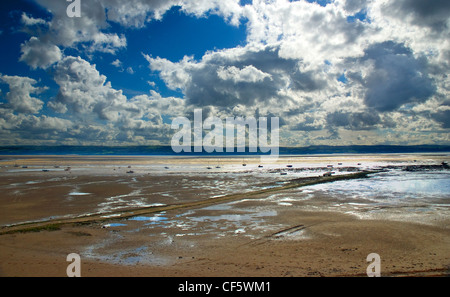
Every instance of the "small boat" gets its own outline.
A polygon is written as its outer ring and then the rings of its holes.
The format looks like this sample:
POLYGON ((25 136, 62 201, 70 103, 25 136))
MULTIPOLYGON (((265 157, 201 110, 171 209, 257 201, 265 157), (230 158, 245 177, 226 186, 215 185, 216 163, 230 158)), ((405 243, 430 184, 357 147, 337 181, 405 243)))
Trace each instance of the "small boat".
POLYGON ((281 172, 280 175, 287 175, 287 172, 281 172))
POLYGON ((212 167, 208 166, 207 169, 212 169, 212 167))
POLYGON ((285 167, 291 168, 294 166, 292 165, 288 165, 285 167))
POLYGON ((133 172, 135 171, 130 171, 132 170, 126 172, 129 174, 135 173, 133 172))
POLYGON ((263 165, 259 165, 258 168, 263 168, 263 165))

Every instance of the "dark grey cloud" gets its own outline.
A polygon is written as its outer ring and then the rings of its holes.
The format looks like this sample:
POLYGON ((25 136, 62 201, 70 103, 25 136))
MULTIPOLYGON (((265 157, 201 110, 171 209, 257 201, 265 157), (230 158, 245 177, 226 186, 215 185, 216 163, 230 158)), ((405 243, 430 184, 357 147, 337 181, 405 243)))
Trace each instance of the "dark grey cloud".
POLYGON ((450 1, 446 0, 399 0, 397 1, 392 1, 385 7, 384 12, 389 15, 394 16, 400 19, 404 19, 408 16, 411 16, 413 24, 421 26, 427 26, 433 29, 434 31, 439 32, 448 28, 448 21, 450 17, 450 1))
POLYGON ((296 106, 295 108, 285 109, 284 111, 284 115, 288 117, 295 116, 303 114, 309 110, 311 110, 313 108, 318 107, 318 103, 313 101, 315 100, 311 97, 303 97, 304 100, 300 106, 296 106))
POLYGON ((366 112, 357 112, 353 113, 347 112, 336 112, 328 114, 326 118, 327 124, 331 129, 335 129, 338 127, 343 127, 350 130, 365 130, 374 129, 376 125, 380 123, 380 116, 376 113, 368 111, 366 112))
POLYGON ((365 56, 358 62, 371 61, 374 63, 374 68, 367 76, 363 78, 363 85, 367 89, 364 100, 367 106, 381 112, 392 111, 407 103, 416 103, 425 101, 436 92, 436 88, 432 79, 429 77, 427 69, 427 59, 423 57, 416 58, 411 50, 403 45, 390 41, 374 44, 365 50, 365 56))
POLYGON ((344 5, 344 9, 349 12, 351 13, 355 13, 358 12, 363 9, 366 8, 368 0, 346 0, 344 5))
POLYGON ((437 113, 432 114, 432 118, 436 121, 440 123, 442 126, 442 128, 446 129, 450 128, 450 110, 444 110, 446 111, 441 111, 437 113))
POLYGON ((291 129, 291 130, 296 131, 318 131, 323 129, 325 128, 321 125, 316 125, 315 122, 315 117, 309 116, 305 116, 305 120, 294 125, 291 129))
MULTIPOLYGON (((432 113, 430 115, 432 119, 441 124, 442 128, 446 129, 450 128, 450 109, 445 109, 432 113)), ((447 99, 443 102, 442 102, 439 108, 450 108, 450 99, 447 99)))
POLYGON ((198 67, 193 67, 186 71, 190 78, 184 88, 184 92, 188 103, 197 106, 205 106, 210 105, 222 107, 230 107, 239 104, 246 106, 251 106, 259 103, 263 104, 269 100, 275 98, 281 102, 287 99, 278 93, 280 89, 287 88, 296 91, 312 92, 326 87, 327 83, 324 79, 318 78, 313 71, 300 71, 300 60, 279 57, 279 46, 268 46, 259 50, 248 50, 238 55, 226 54, 216 54, 198 64, 198 67))

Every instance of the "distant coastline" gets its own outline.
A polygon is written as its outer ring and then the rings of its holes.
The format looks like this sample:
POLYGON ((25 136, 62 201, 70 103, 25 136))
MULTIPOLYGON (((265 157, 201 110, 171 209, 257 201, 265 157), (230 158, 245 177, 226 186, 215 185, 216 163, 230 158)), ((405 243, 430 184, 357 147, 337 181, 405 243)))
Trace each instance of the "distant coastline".
MULTIPOLYGON (((0 146, 0 155, 77 155, 86 156, 90 155, 105 156, 111 155, 114 156, 156 156, 160 155, 165 156, 241 156, 241 155, 250 156, 264 155, 264 153, 251 153, 246 150, 246 152, 220 153, 215 152, 213 153, 182 153, 175 153, 170 146, 0 146)), ((378 154, 401 153, 450 153, 450 146, 444 145, 419 145, 409 146, 387 145, 363 145, 341 146, 331 146, 322 145, 318 146, 298 147, 279 147, 279 155, 289 155, 344 154, 378 154)))

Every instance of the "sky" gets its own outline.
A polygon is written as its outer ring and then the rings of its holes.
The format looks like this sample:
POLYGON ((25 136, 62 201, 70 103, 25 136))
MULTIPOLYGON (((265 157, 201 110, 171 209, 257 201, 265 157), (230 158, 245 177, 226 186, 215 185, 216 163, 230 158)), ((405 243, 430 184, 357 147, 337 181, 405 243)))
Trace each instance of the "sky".
POLYGON ((280 123, 280 146, 338 145, 389 145, 450 144, 450 1, 444 0, 210 0, 80 0, 80 17, 69 17, 66 10, 72 2, 61 0, 0 1, 0 145, 168 145, 176 130, 171 129, 172 119, 182 116, 192 119, 194 109, 202 109, 204 117, 278 117, 280 123))

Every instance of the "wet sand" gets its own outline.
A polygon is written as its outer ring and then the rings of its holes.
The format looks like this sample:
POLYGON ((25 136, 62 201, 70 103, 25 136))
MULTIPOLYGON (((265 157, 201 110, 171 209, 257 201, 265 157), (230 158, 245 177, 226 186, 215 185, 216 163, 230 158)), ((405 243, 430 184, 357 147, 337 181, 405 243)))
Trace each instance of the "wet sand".
MULTIPOLYGON (((299 196, 300 189, 289 189, 277 192, 262 193, 255 197, 214 205, 172 210, 105 222, 100 221, 87 224, 67 224, 54 231, 17 233, 0 235, 0 276, 66 276, 66 258, 69 253, 78 253, 81 257, 81 276, 366 276, 366 256, 371 253, 378 253, 381 258, 381 275, 386 276, 425 276, 448 275, 450 264, 450 218, 447 205, 440 206, 440 212, 419 213, 408 221, 409 209, 402 207, 387 210, 389 215, 361 217, 347 210, 346 206, 338 207, 334 198, 319 191, 306 191, 299 196), (406 212, 400 219, 396 219, 398 212, 406 212)), ((294 170, 284 177, 275 171, 283 167, 272 166, 266 174, 253 174, 259 160, 244 160, 248 165, 242 168, 241 160, 231 159, 220 160, 151 159, 140 157, 113 158, 87 157, 62 158, 58 157, 23 158, 19 160, 7 160, 3 157, 1 164, 0 226, 4 226, 18 223, 91 213, 124 210, 134 207, 198 201, 220 196, 263 189, 293 178, 294 170), (185 175, 182 170, 192 172, 185 175), (206 165, 214 168, 205 170, 206 165), (70 165, 71 171, 64 171, 70 165)), ((366 156, 344 161, 344 166, 356 167, 359 162, 363 168, 368 162, 388 164, 426 162, 433 164, 449 158, 444 156, 390 155, 383 158, 366 156)), ((285 157, 278 165, 292 163, 296 169, 300 164, 319 167, 345 159, 340 157, 299 159, 285 157)), ((364 209, 364 213, 371 214, 374 209, 364 209)))

